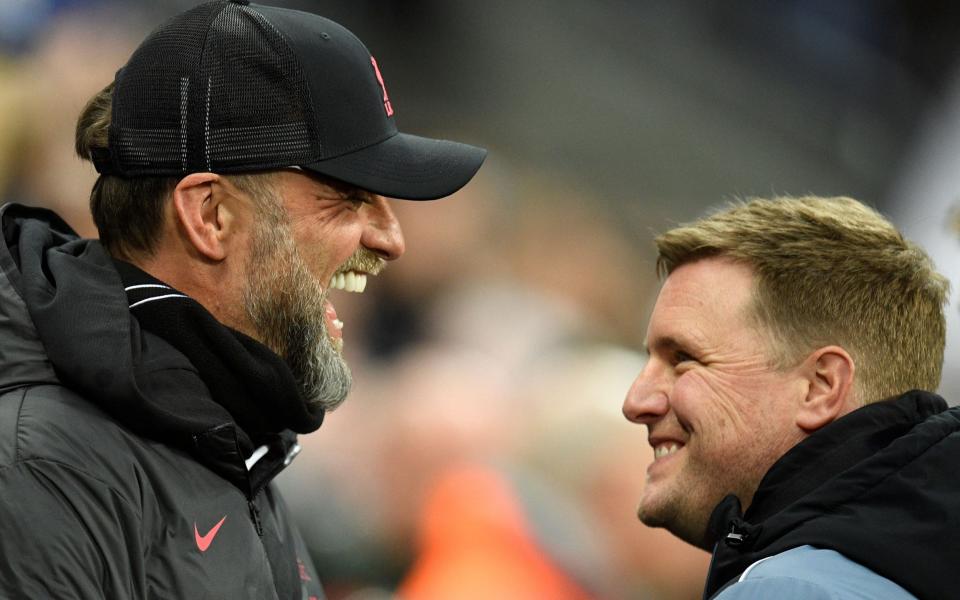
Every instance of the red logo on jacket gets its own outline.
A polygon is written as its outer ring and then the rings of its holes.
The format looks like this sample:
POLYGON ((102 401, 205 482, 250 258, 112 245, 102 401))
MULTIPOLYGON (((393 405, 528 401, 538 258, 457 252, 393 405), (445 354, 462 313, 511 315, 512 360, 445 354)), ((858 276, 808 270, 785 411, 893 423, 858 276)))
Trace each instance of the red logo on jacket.
POLYGON ((194 523, 195 541, 198 548, 201 552, 205 552, 209 547, 220 528, 223 524, 226 518, 226 515, 204 535, 200 535, 196 523, 194 523))

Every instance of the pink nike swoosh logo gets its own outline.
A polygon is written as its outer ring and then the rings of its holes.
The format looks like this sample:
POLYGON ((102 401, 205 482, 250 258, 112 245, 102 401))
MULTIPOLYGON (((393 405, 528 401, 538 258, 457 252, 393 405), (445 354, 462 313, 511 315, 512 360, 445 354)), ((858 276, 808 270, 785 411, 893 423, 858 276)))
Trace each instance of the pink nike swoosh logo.
POLYGON ((194 527, 196 545, 201 552, 205 552, 209 547, 214 538, 217 534, 220 528, 226 519, 226 514, 218 523, 203 536, 200 535, 195 522, 194 527))

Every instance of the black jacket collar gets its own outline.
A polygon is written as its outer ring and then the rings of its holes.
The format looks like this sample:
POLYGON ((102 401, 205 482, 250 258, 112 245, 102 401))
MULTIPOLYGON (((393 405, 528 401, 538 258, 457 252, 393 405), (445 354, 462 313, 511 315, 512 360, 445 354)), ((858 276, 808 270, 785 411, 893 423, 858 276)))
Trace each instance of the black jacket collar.
MULTIPOLYGON (((73 389, 137 434, 183 450, 251 496, 283 468, 297 448, 294 434, 287 429, 310 429, 301 421, 265 420, 268 426, 244 428, 257 419, 239 411, 228 401, 221 404, 210 390, 217 383, 204 379, 204 369, 193 363, 159 322, 132 314, 125 288, 114 262, 97 240, 82 240, 51 211, 7 204, 0 209, 5 244, 0 247, 0 276, 17 293, 3 300, 19 304, 6 314, 25 313, 17 326, 23 330, 24 343, 35 343, 47 369, 52 366, 56 381, 73 389), (248 473, 244 461, 259 445, 267 445, 269 452, 248 473)), ((39 371, 37 377, 22 374, 20 383, 5 381, 4 386, 31 385, 50 378, 39 371)), ((269 411, 278 398, 258 388, 261 410, 269 411)), ((272 414, 286 414, 282 407, 272 414)))
POLYGON ((321 425, 324 414, 322 410, 310 410, 301 398, 293 375, 286 363, 267 347, 246 335, 221 324, 201 305, 189 297, 131 264, 115 259, 115 264, 126 291, 132 313, 142 328, 164 339, 189 359, 210 391, 215 402, 227 410, 238 425, 257 445, 260 438, 288 429, 301 433, 313 432, 321 425))
POLYGON ((836 550, 922 597, 948 597, 946 580, 960 586, 960 571, 950 566, 960 559, 960 546, 951 538, 957 528, 930 527, 923 511, 930 515, 960 512, 960 481, 954 476, 955 463, 960 454, 960 409, 948 409, 942 398, 925 392, 913 391, 898 398, 870 404, 828 425, 793 448, 766 473, 746 514, 741 516, 737 499, 731 495, 716 507, 710 521, 710 536, 717 541, 704 595, 708 599, 758 559, 806 544, 836 550), (903 557, 924 558, 922 569, 903 557))

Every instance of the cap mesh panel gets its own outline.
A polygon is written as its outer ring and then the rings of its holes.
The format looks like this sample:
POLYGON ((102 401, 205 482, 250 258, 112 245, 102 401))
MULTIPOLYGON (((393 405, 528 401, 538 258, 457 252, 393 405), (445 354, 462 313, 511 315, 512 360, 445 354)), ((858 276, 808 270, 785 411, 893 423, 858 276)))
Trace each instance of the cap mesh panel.
POLYGON ((243 5, 215 2, 187 11, 158 28, 140 47, 117 78, 111 144, 122 173, 135 176, 180 174, 203 170, 235 172, 254 166, 258 168, 282 167, 316 160, 320 154, 318 138, 314 133, 310 94, 297 60, 280 33, 257 12, 243 5))
POLYGON ((314 160, 319 153, 312 145, 310 106, 302 101, 310 99, 298 62, 279 33, 255 11, 243 6, 230 4, 212 24, 200 74, 208 86, 208 113, 205 133, 209 160, 208 168, 212 170, 228 170, 249 165, 286 166, 314 160))
POLYGON ((188 99, 195 79, 194 72, 199 62, 205 36, 210 22, 221 7, 207 4, 198 7, 162 25, 150 35, 128 62, 117 78, 114 98, 123 98, 123 103, 114 103, 111 145, 124 172, 140 174, 160 174, 185 171, 187 167, 188 123, 187 117, 188 99))

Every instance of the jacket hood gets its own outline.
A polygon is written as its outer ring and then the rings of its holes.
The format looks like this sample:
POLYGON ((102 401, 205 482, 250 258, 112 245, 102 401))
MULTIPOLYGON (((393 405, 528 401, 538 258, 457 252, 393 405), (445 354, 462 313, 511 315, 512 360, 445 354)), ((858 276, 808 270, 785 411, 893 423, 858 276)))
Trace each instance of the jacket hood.
POLYGON ((745 516, 739 513, 739 501, 732 495, 719 504, 711 519, 711 532, 717 542, 704 596, 708 599, 755 561, 803 545, 833 549, 898 584, 920 598, 949 598, 960 586, 960 546, 953 537, 960 528, 960 480, 955 476, 956 460, 960 453, 960 408, 949 409, 942 398, 926 392, 912 391, 898 398, 867 405, 828 425, 790 450, 767 472, 745 516))
MULTIPOLYGON (((0 208, 0 213, 3 217, 3 230, 6 243, 0 249, 0 329, 4 333, 0 338, 0 392, 21 386, 33 384, 56 383, 57 379, 44 347, 34 326, 24 300, 21 282, 22 278, 20 271, 19 223, 5 216, 10 212, 16 212, 18 207, 8 205, 0 208)), ((56 224, 59 230, 70 229, 61 221, 56 224)))
MULTIPOLYGON (((131 315, 124 287, 111 258, 98 241, 80 239, 64 221, 48 210, 9 204, 0 208, 5 243, 0 248, 0 384, 2 390, 42 383, 58 383, 70 387, 139 435, 187 450, 224 477, 251 491, 243 458, 254 450, 249 438, 236 424, 228 411, 212 400, 208 389, 189 360, 161 338, 142 329, 131 315)), ((285 446, 293 447, 293 436, 283 436, 285 446)))

